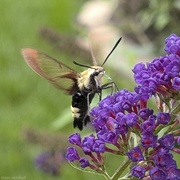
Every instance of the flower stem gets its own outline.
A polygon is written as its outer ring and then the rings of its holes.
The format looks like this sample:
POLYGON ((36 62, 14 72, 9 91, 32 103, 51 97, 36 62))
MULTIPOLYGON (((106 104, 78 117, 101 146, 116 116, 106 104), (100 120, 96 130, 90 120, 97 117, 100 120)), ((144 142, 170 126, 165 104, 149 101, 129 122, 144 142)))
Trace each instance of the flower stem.
POLYGON ((171 113, 172 119, 173 120, 177 118, 180 113, 180 105, 178 104, 172 111, 171 113))
POLYGON ((111 180, 116 180, 121 176, 119 175, 123 175, 122 174, 129 165, 131 162, 128 158, 123 162, 123 163, 116 171, 111 178, 111 180))

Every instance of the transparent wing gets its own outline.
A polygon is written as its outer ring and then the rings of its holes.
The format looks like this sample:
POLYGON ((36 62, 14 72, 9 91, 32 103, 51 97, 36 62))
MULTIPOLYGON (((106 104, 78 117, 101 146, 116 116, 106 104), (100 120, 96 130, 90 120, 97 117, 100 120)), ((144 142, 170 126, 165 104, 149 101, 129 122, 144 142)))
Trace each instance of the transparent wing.
POLYGON ((24 48, 26 49, 22 49, 22 54, 26 62, 32 70, 33 70, 38 74, 47 80, 55 86, 55 87, 65 91, 69 94, 73 94, 78 91, 77 81, 77 77, 78 79, 81 75, 69 67, 53 58, 49 56, 42 52, 35 50, 36 49, 24 48))

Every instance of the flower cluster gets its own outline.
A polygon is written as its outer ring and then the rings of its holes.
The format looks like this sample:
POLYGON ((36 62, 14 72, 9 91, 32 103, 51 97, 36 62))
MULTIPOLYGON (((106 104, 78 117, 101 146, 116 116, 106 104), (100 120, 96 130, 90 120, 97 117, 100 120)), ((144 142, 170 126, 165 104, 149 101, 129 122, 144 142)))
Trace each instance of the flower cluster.
POLYGON ((173 97, 175 98, 179 94, 180 86, 180 37, 178 37, 174 34, 170 35, 165 41, 165 50, 168 54, 167 55, 156 58, 151 62, 146 64, 140 63, 136 64, 134 68, 133 67, 134 76, 135 80, 138 85, 135 89, 137 93, 142 95, 144 99, 148 99, 154 94, 158 93, 170 98, 173 97))
POLYGON ((125 89, 108 96, 100 102, 98 106, 93 108, 90 113, 92 120, 92 124, 95 130, 95 135, 93 134, 82 138, 78 132, 69 137, 69 142, 73 145, 77 147, 84 153, 86 157, 82 156, 75 147, 69 147, 65 158, 70 162, 78 161, 83 169, 84 168, 88 167, 93 170, 104 175, 108 179, 119 179, 125 168, 129 166, 130 170, 125 179, 130 179, 134 177, 139 178, 146 178, 154 180, 158 179, 169 180, 174 180, 180 178, 180 172, 174 159, 172 152, 180 153, 180 138, 178 135, 180 131, 177 127, 179 127, 179 116, 177 115, 180 111, 180 107, 179 103, 180 97, 179 93, 180 87, 180 59, 179 55, 180 49, 180 38, 175 35, 172 35, 166 39, 166 45, 165 49, 169 54, 169 55, 155 59, 146 66, 142 63, 137 64, 133 69, 135 80, 139 86, 135 88, 135 92, 130 92, 125 89), (127 158, 122 167, 122 164, 110 178, 105 169, 105 153, 112 153, 118 156, 126 156, 127 158), (153 94, 156 97, 157 109, 149 108, 148 103, 153 94))

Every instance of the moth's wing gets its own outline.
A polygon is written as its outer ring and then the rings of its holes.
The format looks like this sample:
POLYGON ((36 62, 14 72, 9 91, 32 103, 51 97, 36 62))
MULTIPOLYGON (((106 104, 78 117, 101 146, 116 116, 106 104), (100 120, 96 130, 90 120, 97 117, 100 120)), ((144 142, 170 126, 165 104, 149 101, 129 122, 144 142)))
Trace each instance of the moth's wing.
POLYGON ((26 62, 32 70, 33 70, 38 74, 49 81, 51 83, 57 88, 63 90, 69 94, 73 94, 77 92, 78 89, 77 80, 81 75, 69 67, 53 58, 49 56, 42 52, 35 50, 36 49, 24 48, 26 49, 22 49, 22 54, 26 62))

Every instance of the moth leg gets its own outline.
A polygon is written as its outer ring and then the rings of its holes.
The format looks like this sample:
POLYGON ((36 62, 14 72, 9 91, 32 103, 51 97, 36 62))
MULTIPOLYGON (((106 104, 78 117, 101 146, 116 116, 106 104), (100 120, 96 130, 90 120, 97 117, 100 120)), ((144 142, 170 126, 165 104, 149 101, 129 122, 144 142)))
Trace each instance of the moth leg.
POLYGON ((118 88, 116 84, 112 81, 110 82, 105 84, 101 86, 101 91, 105 89, 111 88, 111 94, 114 92, 118 91, 118 88))
POLYGON ((98 91, 97 93, 99 97, 99 101, 101 101, 102 97, 102 90, 106 89, 111 88, 111 95, 113 92, 113 82, 108 82, 110 83, 107 83, 101 86, 98 91))
POLYGON ((87 123, 91 122, 90 121, 89 111, 91 102, 95 94, 94 92, 91 92, 87 94, 86 99, 87 103, 86 101, 87 105, 87 111, 85 115, 84 114, 83 122, 86 127, 87 123))
POLYGON ((100 102, 102 98, 102 88, 100 87, 96 93, 98 95, 99 99, 100 102))
POLYGON ((90 93, 88 93, 86 99, 87 107, 87 111, 85 115, 84 116, 83 120, 82 121, 84 125, 84 126, 88 125, 86 124, 90 122, 90 118, 89 113, 90 103, 89 99, 90 93))

